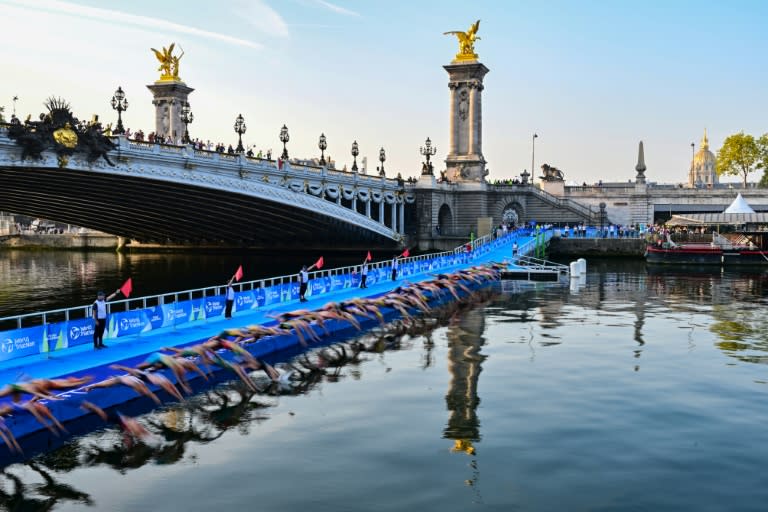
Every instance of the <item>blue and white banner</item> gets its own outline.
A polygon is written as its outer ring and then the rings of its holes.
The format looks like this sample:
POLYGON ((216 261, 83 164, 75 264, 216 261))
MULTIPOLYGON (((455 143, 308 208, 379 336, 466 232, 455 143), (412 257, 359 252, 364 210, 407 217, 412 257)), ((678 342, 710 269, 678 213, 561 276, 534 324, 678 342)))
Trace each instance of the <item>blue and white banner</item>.
MULTIPOLYGON (((94 328, 94 321, 90 318, 86 319, 71 320, 60 324, 52 324, 48 326, 49 331, 60 325, 60 331, 64 331, 66 335, 66 343, 63 348, 76 346, 93 342, 94 328)), ((60 347, 56 345, 56 351, 60 347)), ((49 344, 49 349, 51 348, 49 344)))
POLYGON ((234 307, 234 311, 238 312, 243 311, 247 311, 258 307, 256 297, 253 291, 243 291, 241 292, 236 292, 235 296, 234 307))
MULTIPOLYGON (((225 295, 218 295, 216 296, 210 296, 200 299, 203 314, 203 318, 208 319, 217 317, 223 314, 226 304, 226 299, 225 295)), ((249 292, 241 292, 235 294, 235 303, 234 310, 249 309, 245 307, 241 307, 243 300, 241 295, 249 292)))
POLYGON ((40 352, 45 334, 45 326, 36 326, 34 327, 21 328, 3 332, 0 341, 0 361, 18 358, 36 354, 40 352))

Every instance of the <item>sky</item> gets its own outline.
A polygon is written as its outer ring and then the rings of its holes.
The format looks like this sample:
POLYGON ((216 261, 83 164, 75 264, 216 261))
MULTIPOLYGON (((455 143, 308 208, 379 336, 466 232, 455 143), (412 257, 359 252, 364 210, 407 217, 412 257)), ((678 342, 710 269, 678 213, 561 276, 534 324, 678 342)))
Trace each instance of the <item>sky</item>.
POLYGON ((491 180, 512 178, 531 166, 532 134, 539 134, 535 142, 535 168, 546 162, 564 171, 567 183, 634 180, 638 141, 644 141, 647 180, 665 183, 686 182, 691 159, 691 142, 698 148, 705 127, 714 153, 728 135, 742 131, 758 136, 768 131, 768 105, 766 101, 768 40, 764 31, 768 1, 741 1, 505 0, 218 0, 214 2, 75 0, 0 0, 0 26, 3 34, 0 103, 10 113, 15 95, 17 115, 40 114, 49 95, 67 99, 77 117, 116 121, 109 102, 118 85, 124 89, 130 106, 123 116, 126 127, 153 131, 154 115, 148 85, 160 78, 152 51, 174 42, 184 51, 179 75, 194 91, 189 98, 194 116, 190 136, 233 145, 238 142, 232 126, 239 113, 246 119, 245 145, 280 153, 279 130, 286 123, 291 137, 288 148, 292 157, 317 157, 319 133, 326 134, 329 154, 339 166, 351 165, 350 144, 356 139, 371 171, 378 163, 378 148, 385 147, 387 175, 419 176, 421 167, 419 150, 428 136, 437 148, 436 169, 442 169, 448 143, 449 93, 445 69, 457 52, 457 39, 442 32, 467 29, 476 19, 481 19, 475 50, 488 69, 483 94, 483 151, 491 180))

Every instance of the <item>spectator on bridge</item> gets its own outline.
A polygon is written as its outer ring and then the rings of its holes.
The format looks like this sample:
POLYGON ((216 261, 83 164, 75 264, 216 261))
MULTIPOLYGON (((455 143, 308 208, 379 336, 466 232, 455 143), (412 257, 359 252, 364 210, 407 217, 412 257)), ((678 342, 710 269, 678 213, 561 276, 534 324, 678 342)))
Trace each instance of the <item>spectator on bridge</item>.
POLYGON ((234 148, 233 148, 231 144, 230 144, 227 149, 227 153, 230 154, 235 154, 234 148))
POLYGON ((254 155, 252 148, 249 148, 246 154, 247 156, 252 158, 254 155))
POLYGON ((513 244, 512 249, 512 253, 513 257, 516 257, 518 252, 518 245, 517 241, 514 241, 513 244))
POLYGON ((105 294, 102 290, 98 292, 96 301, 92 304, 92 317, 94 321, 94 334, 93 341, 94 349, 108 348, 103 342, 103 337, 107 322, 107 302, 115 297, 120 291, 119 289, 105 298, 105 294))
POLYGON ((266 158, 267 160, 271 160, 272 155, 272 151, 270 148, 266 153, 266 158))

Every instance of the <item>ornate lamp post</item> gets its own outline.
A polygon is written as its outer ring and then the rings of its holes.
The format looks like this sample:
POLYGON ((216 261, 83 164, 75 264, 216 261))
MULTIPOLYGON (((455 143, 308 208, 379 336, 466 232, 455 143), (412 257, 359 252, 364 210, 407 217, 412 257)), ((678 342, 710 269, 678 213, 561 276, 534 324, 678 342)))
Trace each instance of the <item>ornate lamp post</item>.
POLYGON ((352 171, 356 173, 358 172, 358 167, 356 162, 356 158, 359 154, 359 149, 358 144, 355 140, 352 144, 351 153, 353 157, 354 161, 353 159, 352 171))
POLYGON ((319 162, 321 166, 325 166, 326 162, 324 158, 324 152, 327 147, 327 143, 325 135, 322 132, 319 138, 318 147, 320 150, 321 148, 321 158, 319 162))
POLYGON ((432 143, 429 137, 425 140, 425 146, 420 148, 420 154, 426 157, 426 163, 425 167, 422 172, 423 175, 433 175, 433 167, 430 161, 430 157, 436 155, 436 147, 432 147, 432 143))
POLYGON ((535 162, 535 139, 539 137, 538 136, 535 132, 532 136, 532 173, 535 172, 535 166, 534 168, 535 162))
POLYGON ((238 134, 239 138, 238 145, 236 149, 236 153, 244 153, 244 148, 242 144, 242 136, 246 131, 247 127, 244 120, 242 114, 239 114, 235 121, 234 128, 235 132, 238 134))
POLYGON ((191 110, 189 102, 185 102, 181 109, 180 113, 180 117, 182 122, 185 126, 185 130, 183 138, 183 143, 188 144, 191 142, 188 131, 188 124, 192 123, 194 119, 194 116, 191 110))
POLYGON ((386 159, 386 155, 383 146, 380 150, 379 155, 379 159, 381 163, 380 172, 379 171, 380 176, 384 177, 385 175, 384 163, 386 159))
POLYGON ((118 120, 116 129, 112 131, 116 134, 124 134, 125 132, 122 122, 121 115, 123 111, 127 110, 128 106, 128 102, 126 98, 125 99, 125 94, 120 85, 115 92, 111 100, 111 104, 112 108, 118 112, 118 120))
POLYGON ((280 159, 287 161, 289 157, 286 146, 286 143, 290 140, 287 126, 284 124, 280 131, 279 138, 283 145, 283 151, 280 159))

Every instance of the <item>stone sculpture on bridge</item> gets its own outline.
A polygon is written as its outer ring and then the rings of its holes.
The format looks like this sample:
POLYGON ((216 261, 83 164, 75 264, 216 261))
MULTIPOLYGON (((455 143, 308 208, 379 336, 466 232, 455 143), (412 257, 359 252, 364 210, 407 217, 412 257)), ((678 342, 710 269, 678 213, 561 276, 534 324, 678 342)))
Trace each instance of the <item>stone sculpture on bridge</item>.
POLYGON ((541 167, 543 174, 540 178, 545 181, 564 181, 564 173, 560 170, 555 167, 548 164, 543 164, 541 167))

